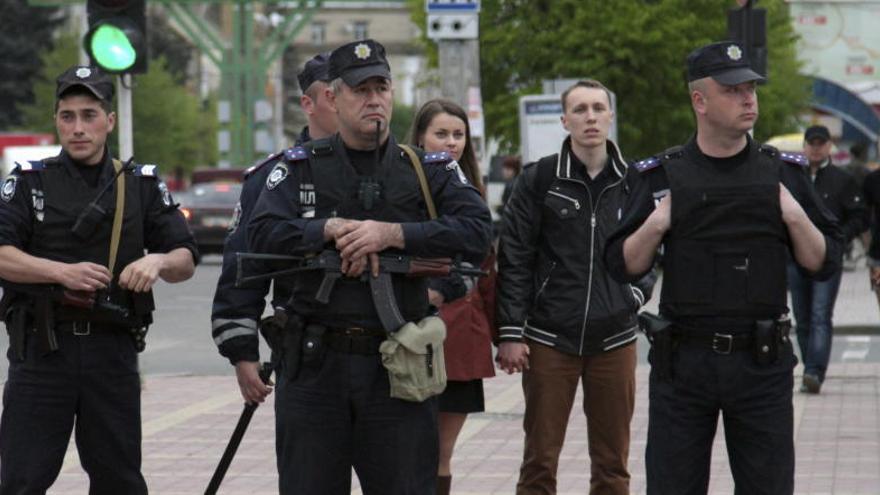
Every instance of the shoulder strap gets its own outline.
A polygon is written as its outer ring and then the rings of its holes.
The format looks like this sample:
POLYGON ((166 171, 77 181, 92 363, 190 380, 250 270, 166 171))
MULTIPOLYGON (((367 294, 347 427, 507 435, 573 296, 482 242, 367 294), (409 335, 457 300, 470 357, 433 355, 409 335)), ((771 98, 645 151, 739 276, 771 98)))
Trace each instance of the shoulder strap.
POLYGON ((412 165, 417 175, 430 217, 432 219, 437 219, 437 213, 426 178, 422 164, 417 154, 410 146, 403 144, 399 144, 400 148, 409 156, 412 165))
POLYGON ((117 189, 116 202, 116 208, 113 221, 108 262, 108 268, 112 276, 114 272, 115 265, 121 234, 121 230, 125 200, 125 173, 119 173, 122 168, 122 163, 117 159, 112 160, 114 169, 117 174, 116 185, 117 189))

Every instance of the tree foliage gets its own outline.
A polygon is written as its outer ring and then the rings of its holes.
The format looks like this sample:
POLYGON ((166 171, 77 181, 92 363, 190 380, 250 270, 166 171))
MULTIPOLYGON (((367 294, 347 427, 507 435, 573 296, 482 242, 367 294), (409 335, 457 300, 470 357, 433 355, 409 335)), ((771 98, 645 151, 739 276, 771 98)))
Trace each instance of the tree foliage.
POLYGON ((32 7, 27 4, 27 0, 1 0, 0 5, 0 69, 0 130, 8 130, 21 122, 21 116, 17 109, 18 103, 33 103, 34 93, 31 83, 41 68, 40 52, 46 47, 53 44, 52 33, 62 20, 57 8, 32 7))
MULTIPOLYGON (((684 58, 695 47, 726 38, 726 10, 734 6, 729 0, 665 0, 659 3, 640 0, 590 1, 578 0, 483 0, 480 17, 482 85, 488 133, 501 140, 503 150, 516 150, 519 141, 518 102, 521 95, 541 93, 541 80, 561 78, 592 78, 600 80, 617 94, 619 141, 628 156, 637 157, 654 153, 686 140, 693 131, 694 122, 685 84, 684 58)), ((757 5, 768 10, 769 83, 759 89, 761 116, 754 134, 760 139, 796 129, 796 116, 805 108, 809 98, 809 81, 798 73, 799 67, 795 57, 795 37, 784 0, 764 0, 757 5)))
MULTIPOLYGON (((151 60, 148 73, 134 76, 133 101, 134 154, 138 163, 157 163, 166 177, 178 165, 186 172, 198 166, 217 163, 217 130, 216 107, 213 102, 203 102, 176 81, 168 69, 164 57, 151 60)), ((36 77, 33 89, 35 96, 34 103, 20 106, 24 129, 34 132, 54 133, 55 78, 65 70, 78 62, 77 34, 67 34, 59 37, 56 48, 45 51, 42 56, 42 68, 36 77)), ((116 150, 118 140, 116 130, 108 141, 111 149, 116 150)))

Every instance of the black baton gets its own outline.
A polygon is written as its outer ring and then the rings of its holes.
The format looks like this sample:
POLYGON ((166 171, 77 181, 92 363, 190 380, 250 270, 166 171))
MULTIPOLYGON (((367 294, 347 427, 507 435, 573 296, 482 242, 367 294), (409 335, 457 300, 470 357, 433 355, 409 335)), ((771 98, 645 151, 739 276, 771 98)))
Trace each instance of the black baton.
MULTIPOLYGON (((251 403, 246 403, 234 431, 204 494, 206 495, 215 495, 235 455, 255 411, 260 404, 256 402, 251 403)), ((268 383, 270 377, 273 370, 270 363, 263 363, 260 370, 259 375, 263 383, 268 383)))

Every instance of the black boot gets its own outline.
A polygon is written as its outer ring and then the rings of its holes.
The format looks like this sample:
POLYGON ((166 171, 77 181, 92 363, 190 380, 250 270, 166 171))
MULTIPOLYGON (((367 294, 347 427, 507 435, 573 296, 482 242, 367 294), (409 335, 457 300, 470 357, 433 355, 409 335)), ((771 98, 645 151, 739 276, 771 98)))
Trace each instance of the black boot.
POLYGON ((438 475, 436 483, 436 495, 449 495, 451 487, 451 475, 447 476, 442 476, 438 475))

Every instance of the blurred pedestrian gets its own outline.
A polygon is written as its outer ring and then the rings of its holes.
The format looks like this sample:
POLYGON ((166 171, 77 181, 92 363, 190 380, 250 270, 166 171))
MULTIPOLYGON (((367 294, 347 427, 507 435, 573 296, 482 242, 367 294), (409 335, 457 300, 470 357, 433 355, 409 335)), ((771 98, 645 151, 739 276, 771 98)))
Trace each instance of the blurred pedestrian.
MULTIPOLYGON (((792 299, 792 311, 804 370, 800 392, 818 394, 826 375, 831 352, 833 331, 833 312, 842 275, 842 269, 835 272, 826 280, 814 280, 800 269, 795 261, 789 260, 787 277, 792 299)), ((804 154, 809 164, 808 173, 823 204, 835 216, 848 244, 867 228, 867 211, 861 190, 853 176, 842 168, 833 164, 831 156, 832 141, 829 130, 824 126, 817 125, 807 128, 804 134, 804 154)))
MULTIPOLYGON (((492 332, 490 319, 485 315, 489 311, 494 312, 494 306, 485 307, 488 292, 493 286, 494 280, 475 280, 454 274, 447 277, 431 279, 428 291, 430 303, 441 310, 441 314, 447 327, 447 336, 444 345, 448 380, 446 389, 438 398, 439 462, 437 476, 437 495, 449 495, 451 488, 451 460, 457 438, 469 414, 485 411, 483 378, 495 376, 492 356, 492 332)), ((409 135, 410 144, 423 148, 427 152, 447 152, 459 165, 470 183, 480 190, 485 201, 485 190, 470 135, 470 130, 466 112, 458 105, 448 100, 436 99, 425 103, 416 114, 409 135)), ((495 259, 492 255, 486 260, 494 265, 495 259)), ((486 268, 495 273, 494 266, 486 268)))

